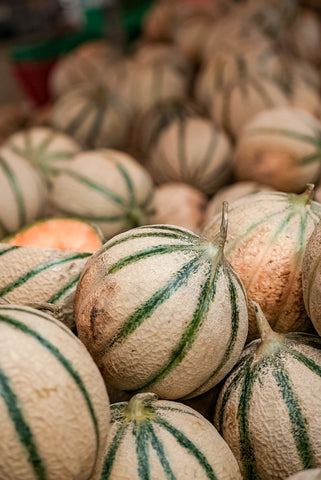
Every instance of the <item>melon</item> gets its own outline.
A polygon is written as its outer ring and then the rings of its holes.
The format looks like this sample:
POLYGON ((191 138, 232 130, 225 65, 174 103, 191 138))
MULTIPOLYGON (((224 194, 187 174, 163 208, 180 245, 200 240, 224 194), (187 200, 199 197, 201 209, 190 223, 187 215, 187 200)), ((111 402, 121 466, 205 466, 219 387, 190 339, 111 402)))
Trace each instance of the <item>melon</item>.
POLYGON ((129 402, 116 403, 111 406, 111 426, 106 447, 105 460, 100 480, 120 480, 127 478, 134 480, 170 479, 191 480, 191 475, 200 480, 241 480, 241 475, 236 461, 229 448, 213 426, 196 411, 180 403, 162 400, 157 400, 156 396, 150 393, 134 395, 129 402))
POLYGON ((237 459, 243 478, 261 480, 282 480, 304 469, 321 467, 321 340, 318 336, 300 333, 278 334, 272 331, 259 306, 255 304, 261 340, 255 340, 244 350, 240 359, 224 383, 217 402, 215 416, 215 424, 237 459))
POLYGON ((212 194, 229 181, 231 173, 231 159, 232 153, 230 141, 224 133, 216 129, 208 119, 200 117, 186 118, 173 120, 159 135, 157 142, 151 152, 149 160, 146 165, 156 183, 179 182, 191 185, 205 194, 212 194))
POLYGON ((0 239, 9 234, 14 232, 44 215, 47 204, 47 188, 45 180, 37 171, 26 159, 19 157, 14 158, 9 154, 7 149, 1 149, 0 155, 0 239))
POLYGON ((123 146, 126 142, 130 126, 132 112, 128 106, 119 96, 104 84, 91 84, 87 86, 80 86, 61 96, 54 104, 51 111, 51 125, 55 128, 73 137, 84 148, 94 148, 105 147, 118 148, 123 146))
POLYGON ((76 322, 79 337, 84 343, 97 363, 107 383, 121 390, 132 392, 151 391, 167 399, 197 396, 210 389, 224 377, 238 359, 247 335, 247 301, 241 282, 224 257, 223 248, 227 225, 226 210, 224 210, 222 229, 213 243, 185 229, 167 225, 146 226, 130 230, 113 238, 92 256, 86 265, 78 285, 75 300, 76 322))
POLYGON ((321 270, 320 266, 321 260, 321 223, 319 222, 313 231, 307 244, 304 255, 302 265, 302 276, 303 296, 307 312, 317 332, 321 335, 320 292, 321 294, 321 270))
POLYGON ((87 41, 71 51, 71 52, 59 58, 49 76, 49 89, 52 97, 56 98, 61 96, 79 86, 97 82, 102 77, 107 74, 107 69, 111 67, 116 61, 118 57, 117 49, 105 40, 97 40, 93 41, 87 41))
POLYGON ((11 135, 23 128, 27 126, 31 120, 31 113, 28 107, 23 103, 19 103, 15 104, 11 104, 1 105, 0 112, 0 145, 11 135))
POLYGON ((307 183, 313 183, 318 180, 321 172, 320 162, 321 154, 320 148, 321 142, 321 123, 309 113, 289 107, 268 110, 259 114, 248 123, 239 137, 233 161, 233 168, 236 179, 241 181, 248 180, 267 184, 280 191, 301 193, 304 189, 307 183))
POLYGON ((78 281, 85 264, 91 254, 49 248, 21 247, 0 243, 0 298, 10 303, 22 305, 32 305, 37 308, 50 311, 71 329, 74 325, 74 314, 73 301, 78 281))
POLYGON ((21 230, 10 236, 2 240, 5 243, 18 246, 26 246, 47 248, 69 250, 92 253, 96 251, 102 244, 103 236, 99 229, 94 225, 79 219, 73 218, 58 218, 49 218, 41 220, 25 227, 21 230))
POLYGON ((98 225, 105 237, 109 238, 116 234, 142 224, 148 223, 149 216, 152 212, 153 184, 150 176, 147 171, 130 156, 122 152, 110 149, 103 149, 94 151, 82 152, 75 156, 65 169, 54 178, 51 198, 55 211, 61 215, 73 217, 80 217, 98 225))
MULTIPOLYGON (((286 333, 290 331, 306 331, 311 329, 311 323, 308 317, 304 306, 302 286, 302 261, 307 243, 316 225, 321 217, 321 204, 312 201, 313 187, 311 186, 301 195, 278 192, 263 192, 243 197, 230 205, 229 216, 229 228, 225 250, 226 256, 229 261, 241 278, 249 298, 259 302, 270 324, 276 331, 286 333)), ((203 228, 203 234, 210 240, 215 238, 220 227, 220 218, 218 214, 203 228)), ((249 322, 249 340, 257 338, 258 332, 256 327, 255 316, 250 303, 249 322)))
POLYGON ((43 172, 49 181, 50 176, 55 173, 67 163, 74 155, 80 151, 80 146, 76 143, 74 139, 60 132, 54 130, 48 127, 33 127, 11 135, 3 145, 6 156, 12 158, 13 163, 17 157, 28 160, 32 165, 43 172))
POLYGON ((95 364, 83 345, 67 328, 51 316, 25 306, 11 305, 0 305, 0 399, 1 436, 0 453, 0 470, 2 479, 11 480, 33 480, 38 479, 63 480, 92 480, 101 467, 103 452, 109 429, 109 420, 110 414, 108 397, 104 383, 95 364))
POLYGON ((170 224, 183 227, 197 233, 203 223, 205 209, 207 202, 207 198, 203 193, 187 184, 174 183, 165 183, 156 188, 155 187, 154 206, 155 213, 150 217, 150 223, 157 224, 170 224))

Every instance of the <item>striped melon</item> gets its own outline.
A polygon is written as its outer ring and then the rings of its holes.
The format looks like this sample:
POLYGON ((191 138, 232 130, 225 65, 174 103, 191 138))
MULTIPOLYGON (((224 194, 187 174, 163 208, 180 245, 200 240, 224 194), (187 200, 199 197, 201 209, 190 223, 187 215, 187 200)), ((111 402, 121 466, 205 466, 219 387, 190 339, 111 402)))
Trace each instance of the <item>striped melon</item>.
POLYGON ((150 223, 157 224, 170 224, 183 227, 197 233, 203 223, 205 207, 207 203, 207 199, 203 193, 187 184, 186 183, 165 183, 155 189, 154 204, 154 213, 150 219, 150 223))
POLYGON ((289 107, 280 109, 272 109, 261 113, 253 119, 244 129, 238 140, 237 146, 234 156, 233 166, 236 178, 241 181, 248 180, 264 183, 284 192, 302 192, 307 184, 317 181, 321 172, 321 150, 321 123, 307 112, 289 107))
POLYGON ((215 416, 215 424, 239 462, 241 472, 246 480, 284 480, 290 475, 305 469, 321 467, 321 339, 317 336, 300 333, 281 335, 272 331, 256 303, 261 339, 254 341, 244 350, 239 361, 224 383, 217 402, 215 416))
POLYGON ((303 296, 307 312, 316 330, 321 337, 321 314, 320 303, 321 295, 320 297, 321 289, 321 270, 320 266, 321 262, 321 222, 319 222, 312 233, 306 247, 302 264, 302 274, 303 296))
POLYGON ((199 117, 179 119, 173 122, 159 134, 157 142, 151 152, 147 167, 156 183, 181 182, 189 184, 206 194, 212 194, 229 181, 231 170, 231 146, 228 138, 224 133, 217 130, 209 120, 199 117))
POLYGON ((236 461, 230 449, 211 424, 194 410, 180 403, 158 400, 156 396, 150 393, 134 395, 129 402, 117 403, 111 406, 111 428, 108 438, 105 455, 105 460, 100 480, 164 480, 170 479, 189 480, 193 479, 204 480, 241 480, 241 475, 236 461))
POLYGON ((4 299, 11 303, 23 305, 32 305, 36 307, 51 310, 53 314, 70 328, 74 327, 74 316, 73 301, 78 280, 88 258, 92 254, 47 248, 25 247, 19 247, 0 243, 0 298, 4 299))
POLYGON ((99 371, 81 342, 65 327, 51 316, 30 308, 16 305, 5 306, 0 305, 0 408, 1 430, 0 455, 0 478, 5 480, 93 480, 101 465, 103 458, 103 451, 109 428, 109 404, 107 392, 99 371))
POLYGON ((45 211, 47 200, 47 189, 45 180, 26 159, 18 157, 13 158, 13 156, 9 154, 7 149, 0 149, 0 239, 7 235, 16 231, 25 225, 32 222, 43 215, 45 211))
MULTIPOLYGON (((227 258, 242 280, 249 298, 259 302, 273 328, 278 332, 299 331, 305 331, 311 329, 311 323, 307 316, 303 301, 302 282, 302 261, 307 242, 321 216, 321 204, 311 200, 313 193, 311 185, 304 194, 298 195, 279 192, 263 192, 244 197, 231 204, 229 214, 229 229, 225 251, 227 258)), ((220 219, 218 214, 203 230, 203 234, 210 239, 214 238, 219 230, 220 219)), ((250 307, 249 324, 249 339, 256 338, 258 334, 253 310, 250 307)))
POLYGON ((131 114, 129 107, 117 94, 112 91, 105 85, 91 84, 87 86, 82 86, 75 88, 58 99, 51 110, 51 123, 53 127, 71 136, 85 148, 95 148, 104 147, 119 148, 125 144, 130 126, 131 114))
POLYGON ((109 238, 118 233, 148 222, 148 218, 152 210, 153 186, 152 181, 147 171, 130 156, 122 152, 110 149, 81 152, 54 178, 51 199, 57 212, 65 216, 80 217, 93 222, 98 225, 105 236, 109 238))
POLYGON ((141 113, 164 101, 185 99, 187 95, 189 76, 183 74, 169 63, 159 62, 156 64, 151 63, 141 64, 136 61, 128 60, 123 62, 114 72, 114 76, 110 80, 111 84, 126 105, 129 105, 135 114, 141 113))
POLYGON ((240 78, 238 82, 231 84, 227 87, 218 87, 209 106, 209 112, 212 119, 219 128, 222 128, 233 137, 238 137, 244 126, 248 122, 256 115, 265 110, 277 107, 288 106, 290 102, 287 95, 281 88, 279 84, 268 78, 264 78, 257 74, 253 74, 240 78))
POLYGON ((63 167, 74 155, 80 151, 80 146, 70 137, 62 133, 46 127, 34 127, 29 129, 21 131, 9 137, 3 146, 7 158, 10 157, 14 163, 17 157, 28 160, 33 166, 41 170, 47 176, 54 174, 58 169, 63 167))
POLYGON ((135 152, 142 163, 146 164, 150 152, 156 143, 161 132, 170 125, 173 121, 178 120, 182 121, 183 119, 199 115, 200 109, 190 101, 180 100, 170 100, 159 103, 136 118, 131 137, 131 148, 135 152))
POLYGON ((288 478, 287 480, 321 480, 321 468, 317 469, 311 469, 302 471, 288 478))
POLYGON ((269 191, 273 190, 271 187, 261 184, 254 182, 236 182, 229 185, 220 189, 208 203, 206 209, 204 219, 204 225, 210 223, 214 216, 220 213, 221 209, 222 202, 226 201, 230 204, 239 199, 245 196, 249 195, 263 191, 269 191))
POLYGON ((78 285, 75 300, 76 321, 79 337, 85 344, 101 370, 106 382, 119 389, 133 392, 152 391, 167 399, 176 399, 185 396, 196 396, 210 389, 224 377, 236 362, 243 347, 247 333, 247 305, 245 293, 238 277, 225 259, 223 249, 226 221, 225 215, 221 233, 211 242, 185 229, 165 225, 147 226, 131 230, 115 237, 98 250, 86 265, 78 285))
POLYGON ((116 61, 118 54, 115 48, 105 40, 97 40, 95 41, 89 41, 79 46, 66 55, 59 58, 50 74, 49 81, 49 89, 51 94, 54 98, 59 97, 72 90, 76 87, 84 84, 95 83, 107 73, 107 69, 116 61))

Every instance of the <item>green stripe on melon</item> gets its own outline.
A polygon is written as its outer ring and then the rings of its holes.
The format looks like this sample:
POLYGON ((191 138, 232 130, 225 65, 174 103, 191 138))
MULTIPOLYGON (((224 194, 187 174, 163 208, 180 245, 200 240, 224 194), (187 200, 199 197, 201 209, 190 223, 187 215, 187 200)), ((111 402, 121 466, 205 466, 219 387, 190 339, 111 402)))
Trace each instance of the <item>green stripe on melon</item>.
POLYGON ((109 436, 105 456, 105 460, 100 480, 106 480, 121 477, 121 472, 125 470, 132 480, 151 480, 155 478, 162 478, 170 480, 178 480, 182 478, 190 478, 190 473, 194 472, 195 477, 210 480, 235 480, 241 478, 236 462, 224 441, 219 436, 213 426, 194 410, 182 404, 165 401, 159 401, 150 393, 135 395, 130 401, 111 405, 112 423, 112 430, 109 436), (190 418, 193 417, 192 424, 190 418))
POLYGON ((222 232, 213 244, 187 230, 173 227, 156 225, 132 230, 118 236, 106 243, 89 261, 80 278, 75 299, 76 319, 78 334, 97 361, 108 383, 121 390, 138 391, 152 390, 168 398, 177 398, 188 395, 199 395, 214 386, 226 373, 237 357, 247 330, 246 321, 247 313, 245 292, 238 277, 225 260, 222 252, 224 236, 222 232), (189 370, 195 356, 194 362, 202 365, 201 373, 189 370), (137 365, 126 361, 129 351, 136 360, 137 365), (105 331, 99 325, 105 324, 108 317, 112 326, 105 331), (123 370, 111 367, 111 361, 114 366, 121 360, 123 370), (102 294, 107 301, 102 309, 100 300, 102 294), (190 381, 183 381, 183 376, 188 376, 185 367, 189 371, 190 381), (221 295, 226 296, 227 301, 222 306, 221 295), (215 348, 219 335, 221 344, 215 348), (104 269, 98 267, 103 261, 104 269), (145 338, 144 346, 139 343, 145 338), (144 355, 149 355, 145 363, 144 355))

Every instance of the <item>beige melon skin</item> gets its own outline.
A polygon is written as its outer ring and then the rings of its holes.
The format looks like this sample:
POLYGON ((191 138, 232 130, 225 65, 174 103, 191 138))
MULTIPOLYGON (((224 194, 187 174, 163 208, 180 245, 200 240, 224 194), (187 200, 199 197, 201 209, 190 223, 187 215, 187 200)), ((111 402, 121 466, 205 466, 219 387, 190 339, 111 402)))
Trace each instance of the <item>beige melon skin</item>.
POLYGON ((84 148, 98 148, 103 147, 118 148, 124 145, 126 141, 129 129, 131 118, 131 111, 126 103, 104 83, 99 85, 93 84, 76 87, 59 98, 53 105, 50 116, 50 120, 51 126, 71 136, 84 148))
POLYGON ((302 264, 302 276, 303 296, 307 312, 317 332, 321 335, 321 321, 320 306, 321 278, 321 225, 319 221, 310 237, 309 241, 306 247, 302 264))
POLYGON ((210 389, 222 379, 236 361, 243 347, 247 333, 247 303, 243 288, 237 276, 222 257, 218 245, 213 244, 187 230, 172 226, 156 225, 137 228, 114 237, 92 256, 86 265, 78 285, 75 300, 76 324, 79 337, 84 343, 97 363, 107 383, 120 390, 135 392, 150 390, 167 399, 197 396, 210 389))
POLYGON ((189 480, 193 478, 200 480, 205 480, 212 478, 219 480, 241 480, 241 475, 236 461, 230 449, 210 422, 193 409, 180 403, 153 399, 152 394, 147 394, 133 397, 129 402, 117 403, 111 406, 111 426, 105 452, 105 465, 100 480, 140 480, 144 478, 148 480, 165 480, 169 478, 176 478, 182 480, 189 480), (125 430, 121 441, 111 454, 111 445, 117 434, 121 429, 125 430), (168 471, 172 472, 170 477, 168 471))
MULTIPOLYGON (((278 332, 298 331, 308 331, 311 327, 311 323, 307 316, 303 301, 302 282, 302 261, 307 242, 321 216, 321 204, 311 201, 312 191, 305 194, 297 195, 278 192, 262 192, 242 198, 231 204, 229 210, 229 227, 225 251, 227 258, 242 280, 249 299, 253 299, 260 303, 270 324, 278 332)), ((215 236, 219 228, 219 214, 203 228, 203 235, 210 239, 215 236)), ((258 332, 253 311, 250 307, 249 316, 249 340, 257 338, 258 332)))
POLYGON ((76 143, 74 139, 60 132, 54 130, 48 127, 33 127, 28 129, 20 131, 9 137, 3 145, 3 148, 7 155, 15 161, 17 157, 26 159, 36 168, 43 172, 48 177, 56 172, 59 168, 63 168, 74 155, 80 151, 80 146, 76 143))
POLYGON ((320 468, 318 469, 313 469, 305 470, 289 477, 288 478, 287 480, 321 480, 321 470, 320 468))
POLYGON ((118 54, 115 48, 106 41, 90 41, 81 45, 66 55, 60 58, 57 62, 49 77, 49 88, 53 97, 57 98, 70 91, 77 86, 94 82, 99 82, 102 77, 107 74, 107 68, 111 66, 116 61, 118 54))
POLYGON ((54 177, 51 198, 54 209, 64 215, 84 218, 93 222, 98 225, 107 239, 118 233, 138 225, 148 223, 149 216, 152 212, 153 182, 147 171, 130 156, 122 152, 110 149, 97 150, 82 152, 74 157, 67 167, 54 177))
POLYGON ((319 137, 321 133, 321 123, 309 113, 298 109, 288 108, 274 109, 263 112, 254 118, 246 126, 239 137, 233 161, 233 167, 237 181, 249 180, 267 184, 280 191, 301 193, 304 189, 307 183, 313 183, 317 181, 320 175, 319 137))
POLYGON ((73 300, 76 289, 77 281, 86 262, 91 254, 80 254, 73 252, 48 248, 24 247, 13 247, 7 244, 0 244, 0 298, 14 304, 25 305, 35 304, 40 308, 52 309, 55 316, 70 328, 74 325, 74 317, 73 300))
POLYGON ((146 165, 156 183, 181 182, 189 184, 205 194, 212 194, 228 182, 231 174, 231 145, 227 136, 222 132, 216 129, 210 121, 200 116, 171 122, 160 134, 157 142, 150 154, 150 158, 146 165))
POLYGON ((214 217, 216 215, 220 213, 222 206, 222 202, 226 201, 230 204, 239 199, 245 196, 263 191, 268 191, 273 190, 271 187, 261 184, 254 182, 247 182, 236 182, 220 189, 208 203, 206 208, 204 220, 204 225, 208 224, 214 217))
POLYGON ((284 335, 278 335, 268 330, 262 336, 262 340, 253 341, 244 351, 238 363, 223 384, 216 407, 215 424, 237 459, 244 478, 255 478, 259 480, 283 480, 305 468, 321 468, 321 339, 314 335, 295 333, 284 335))
POLYGON ((45 180, 27 160, 23 158, 14 158, 9 154, 7 149, 0 149, 0 156, 0 239, 30 223, 41 217, 45 212, 47 201, 47 188, 45 180))
POLYGON ((34 480, 40 478, 51 480, 93 480, 100 467, 105 443, 109 428, 109 400, 104 383, 95 364, 81 342, 65 327, 51 316, 30 308, 12 305, 8 306, 0 305, 1 356, 0 354, 1 390, 0 415, 1 425, 0 464, 0 480, 34 480))
POLYGON ((150 217, 150 223, 157 224, 171 224, 186 228, 194 232, 198 232, 203 222, 205 208, 207 203, 207 197, 201 192, 187 184, 173 182, 163 184, 155 189, 154 204, 154 209, 155 213, 150 217))

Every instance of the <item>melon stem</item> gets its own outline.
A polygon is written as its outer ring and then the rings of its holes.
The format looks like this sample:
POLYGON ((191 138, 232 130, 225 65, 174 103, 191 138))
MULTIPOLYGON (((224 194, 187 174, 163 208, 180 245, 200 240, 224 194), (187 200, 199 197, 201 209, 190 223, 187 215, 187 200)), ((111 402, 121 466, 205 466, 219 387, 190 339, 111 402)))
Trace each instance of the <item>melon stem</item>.
POLYGON ((264 345, 271 343, 279 343, 283 341, 283 335, 274 332, 269 323, 264 315, 260 306, 256 301, 252 301, 255 313, 257 325, 259 330, 261 340, 264 345))
POLYGON ((308 204, 312 201, 314 194, 314 184, 307 184, 307 188, 306 189, 300 196, 300 197, 303 201, 305 206, 306 205, 308 204))
POLYGON ((221 250, 223 250, 226 241, 228 225, 228 202, 224 201, 222 204, 222 213, 221 220, 220 231, 214 239, 213 243, 221 250))
POLYGON ((128 211, 127 216, 128 219, 132 227, 138 227, 146 224, 144 214, 142 210, 139 206, 135 206, 128 211))
POLYGON ((137 421, 146 419, 146 407, 150 406, 152 402, 154 402, 158 398, 156 394, 148 392, 146 393, 140 393, 133 396, 128 403, 124 410, 124 413, 129 420, 135 420, 137 421))

